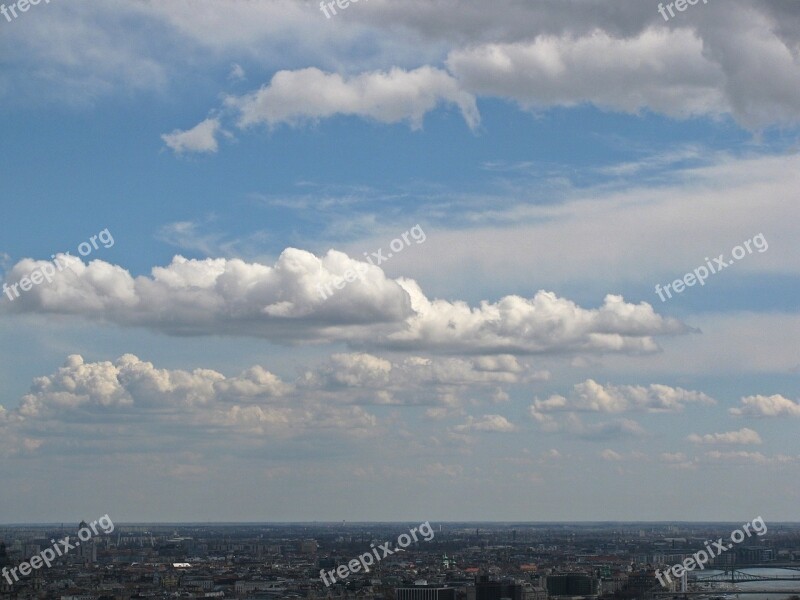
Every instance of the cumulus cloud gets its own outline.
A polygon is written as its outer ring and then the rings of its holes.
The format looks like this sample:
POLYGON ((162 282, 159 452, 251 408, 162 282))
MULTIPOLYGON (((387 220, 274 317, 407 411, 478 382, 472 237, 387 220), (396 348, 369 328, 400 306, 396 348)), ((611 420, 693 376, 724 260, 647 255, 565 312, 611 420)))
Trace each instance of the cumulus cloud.
POLYGON ((737 431, 701 435, 695 434, 690 434, 687 439, 691 442, 697 444, 713 445, 718 444, 738 444, 742 445, 755 444, 761 444, 762 440, 759 434, 754 430, 747 428, 743 428, 737 431))
POLYGON ((168 134, 163 134, 161 137, 167 146, 177 154, 192 153, 215 153, 218 149, 217 135, 221 130, 221 125, 219 120, 215 118, 208 118, 190 129, 183 131, 177 129, 168 134))
MULTIPOLYGON (((62 367, 48 375, 35 378, 28 393, 22 397, 18 407, 8 410, 0 407, 0 455, 7 456, 45 452, 140 452, 139 441, 157 435, 159 449, 178 447, 188 451, 206 452, 209 435, 215 440, 213 445, 234 453, 239 446, 252 449, 265 446, 281 448, 297 439, 310 440, 328 434, 354 439, 371 437, 383 429, 380 421, 364 406, 377 404, 428 405, 445 412, 434 419, 463 414, 461 393, 468 391, 471 399, 481 398, 488 404, 497 384, 492 376, 512 372, 517 383, 522 383, 533 367, 511 357, 477 357, 469 359, 409 357, 395 362, 368 353, 337 353, 318 366, 301 372, 294 381, 286 381, 263 366, 257 364, 231 377, 211 369, 164 369, 128 353, 112 361, 87 361, 80 355, 70 355, 62 367), (487 365, 499 370, 484 371, 487 365)), ((519 429, 504 416, 490 414, 468 418, 448 431, 453 435, 482 432, 509 433, 519 429)))
POLYGON ((584 439, 599 441, 641 437, 647 433, 636 421, 626 418, 587 424, 580 418, 579 413, 623 413, 627 412, 672 413, 681 412, 687 405, 714 405, 717 401, 703 393, 659 384, 642 385, 602 385, 591 379, 574 385, 571 393, 567 396, 555 394, 544 400, 536 398, 528 409, 530 415, 543 432, 566 433, 584 439))
POLYGON ((730 414, 737 416, 768 417, 779 417, 781 416, 792 417, 800 416, 800 403, 777 394, 772 396, 756 395, 741 398, 741 406, 729 409, 730 414))
MULTIPOLYGON (((339 104, 336 112, 414 120, 430 97, 458 104, 474 92, 511 98, 527 106, 572 105, 587 101, 616 110, 652 109, 670 115, 730 113, 749 128, 775 123, 797 123, 800 118, 800 90, 794 85, 799 69, 797 15, 791 3, 731 0, 723 5, 697 7, 689 18, 665 23, 654 8, 633 0, 609 3, 598 0, 524 3, 513 0, 498 0, 489 15, 479 0, 464 0, 455 11, 449 0, 410 0, 401 6, 388 2, 364 3, 333 27, 311 7, 289 0, 216 4, 208 0, 193 2, 135 3, 111 0, 101 8, 54 7, 8 32, 14 42, 9 46, 18 67, 0 80, 0 88, 44 91, 94 100, 99 96, 133 90, 163 90, 186 63, 186 56, 212 64, 247 60, 269 70, 311 65, 332 70, 345 63, 366 73, 348 77, 320 72, 308 80, 345 92, 332 94, 323 101, 339 104), (449 72, 429 65, 403 74, 426 70, 440 75, 428 75, 390 90, 391 104, 406 106, 382 110, 353 83, 364 77, 383 82, 376 74, 389 78, 391 64, 432 64, 449 51, 449 72), (127 32, 123 41, 116 33, 124 23, 127 32), (341 78, 341 82, 325 80, 325 76, 341 78), (367 39, 370 52, 362 51, 367 39)), ((287 100, 309 101, 301 110, 309 118, 323 117, 326 111, 290 85, 274 97, 281 100, 269 114, 299 117, 287 105, 287 100)), ((478 112, 468 106, 472 119, 478 112)))
POLYGON ((499 402, 497 383, 511 384, 523 384, 536 380, 539 373, 534 367, 513 357, 502 357, 495 364, 494 357, 465 358, 412 356, 395 362, 367 353, 339 353, 331 356, 330 360, 303 372, 297 381, 298 388, 309 393, 322 394, 330 400, 344 403, 414 405, 433 406, 425 413, 431 418, 440 419, 455 414, 461 414, 464 396, 490 403, 499 402), (497 368, 492 371, 484 370, 488 362, 497 368))
POLYGON ((385 343, 392 349, 409 349, 421 344, 447 351, 463 351, 468 348, 477 353, 538 353, 583 350, 601 352, 645 353, 658 351, 651 333, 683 333, 691 331, 678 321, 659 317, 648 303, 626 304, 621 296, 607 295, 600 309, 586 310, 549 292, 540 291, 531 299, 515 296, 506 296, 496 303, 482 302, 479 308, 470 307, 467 303, 428 299, 415 281, 399 280, 409 295, 414 314, 407 319, 405 329, 388 335, 385 343))
POLYGON ((618 419, 587 424, 583 421, 577 413, 572 412, 567 414, 565 418, 560 419, 548 414, 538 412, 532 405, 529 409, 529 414, 538 424, 541 430, 546 433, 561 433, 573 437, 590 441, 606 441, 645 437, 647 433, 639 423, 631 419, 618 419))
POLYGON ((603 441, 643 437, 648 434, 641 425, 632 419, 621 419, 589 424, 583 424, 580 419, 572 418, 568 419, 565 430, 568 433, 590 441, 603 441))
POLYGON ((687 461, 687 457, 684 453, 678 452, 676 453, 661 453, 660 457, 664 462, 673 463, 678 463, 687 461))
POLYGON ((725 463, 747 465, 758 465, 783 466, 791 464, 796 464, 800 461, 800 457, 782 454, 776 454, 771 456, 765 455, 761 452, 735 451, 720 451, 715 450, 704 453, 703 460, 706 463, 725 463))
MULTIPOLYGON (((452 8, 444 2, 431 2, 399 15, 391 6, 375 5, 353 19, 365 19, 377 30, 384 29, 382 22, 402 23, 426 37, 433 33, 429 25, 447 15, 447 21, 429 43, 449 47, 445 70, 428 64, 409 71, 396 66, 384 71, 369 70, 352 76, 326 72, 316 67, 278 71, 269 83, 248 95, 228 97, 225 105, 237 113, 240 128, 262 123, 272 126, 282 123, 296 124, 339 115, 356 115, 387 123, 406 121, 415 129, 421 128, 424 116, 441 104, 456 105, 473 130, 480 122, 475 96, 507 97, 529 110, 590 103, 604 109, 633 113, 649 110, 676 118, 730 114, 744 127, 756 129, 775 124, 800 123, 800 91, 784 83, 800 76, 800 60, 797 53, 798 36, 784 25, 790 15, 780 9, 734 3, 712 18, 713 7, 684 26, 666 26, 653 11, 645 11, 631 3, 626 8, 570 3, 523 7, 510 0, 495 7, 495 25, 473 22, 476 6, 459 6, 460 19, 452 20, 452 8), (748 53, 730 40, 747 40, 748 53), (536 26, 521 31, 517 20, 536 26), (771 70, 759 69, 760 64, 771 64, 771 70)), ((341 29, 344 37, 353 31, 341 29)))
POLYGON ((308 371, 303 382, 305 386, 324 387, 370 388, 385 387, 388 383, 393 367, 390 361, 365 353, 343 354, 334 354, 328 364, 322 366, 316 372, 308 371))
POLYGON ((728 108, 721 89, 725 77, 715 64, 703 55, 703 41, 692 31, 658 27, 645 30, 635 36, 622 38, 599 29, 581 37, 564 33, 558 36, 542 35, 531 41, 506 44, 492 44, 452 51, 446 63, 465 88, 480 94, 502 96, 515 99, 527 107, 571 106, 586 102, 610 109, 632 112, 647 108, 672 116, 684 117, 700 113, 715 113, 728 108))
POLYGON ((517 427, 501 415, 491 414, 476 418, 469 416, 464 424, 458 425, 453 430, 459 433, 475 432, 484 432, 507 433, 516 431, 517 427))
POLYGON ((530 409, 532 415, 557 412, 588 412, 617 413, 631 411, 664 412, 680 412, 687 404, 711 405, 717 403, 714 399, 701 392, 693 391, 657 384, 646 386, 599 384, 590 378, 583 382, 573 386, 572 393, 567 397, 555 394, 544 400, 535 399, 530 409))
POLYGON ((369 434, 378 426, 378 419, 359 406, 326 403, 323 398, 296 393, 294 384, 285 382, 261 366, 254 366, 231 378, 210 369, 179 370, 160 369, 134 355, 126 354, 113 361, 85 362, 80 355, 69 356, 64 365, 51 375, 36 378, 16 409, 0 412, 0 424, 4 436, 31 440, 29 444, 52 445, 72 436, 72 443, 80 446, 80 438, 87 433, 86 426, 96 429, 86 444, 91 445, 105 437, 108 444, 115 444, 115 435, 122 431, 142 433, 146 430, 169 430, 171 435, 184 442, 191 442, 193 432, 202 437, 213 432, 216 436, 250 436, 257 440, 284 439, 327 430, 346 432, 350 435, 369 434), (58 437, 50 434, 56 424, 65 430, 58 437))
POLYGON ((761 464, 768 462, 767 456, 759 452, 733 451, 710 451, 705 454, 706 459, 711 461, 761 464))
POLYGON ((474 96, 461 89, 455 79, 445 71, 427 65, 411 71, 395 68, 385 72, 370 72, 347 78, 337 73, 326 73, 316 68, 308 68, 296 71, 278 71, 269 83, 257 91, 244 96, 227 98, 226 105, 239 113, 238 126, 244 128, 259 124, 265 124, 272 127, 281 123, 295 124, 340 115, 353 115, 372 119, 384 123, 408 122, 413 129, 421 129, 425 115, 442 103, 456 105, 470 128, 476 128, 480 119, 474 96))
POLYGON ((601 458, 607 461, 619 461, 623 460, 623 456, 615 451, 608 449, 604 449, 600 454, 601 458))
MULTIPOLYGON (((509 295, 494 303, 484 301, 477 309, 464 302, 428 299, 415 281, 407 279, 389 279, 379 267, 354 260, 333 249, 320 259, 309 252, 291 248, 285 250, 273 266, 233 259, 188 260, 177 255, 168 266, 153 268, 151 277, 135 277, 122 268, 97 259, 87 265, 76 257, 59 255, 60 269, 50 283, 36 286, 12 302, 3 304, 2 311, 72 315, 134 327, 144 327, 174 335, 228 335, 257 337, 289 343, 303 341, 336 342, 406 351, 422 350, 456 354, 493 355, 583 352, 644 354, 659 351, 654 336, 688 333, 690 328, 676 319, 660 317, 648 303, 629 304, 620 296, 608 295, 600 309, 585 309, 550 292, 540 291, 531 299, 509 295), (323 298, 322 287, 344 276, 347 271, 361 272, 362 276, 329 298, 323 298)), ((514 367, 510 357, 483 359, 476 369, 498 382, 509 379, 503 362, 514 367)), ((14 283, 48 262, 24 259, 12 268, 5 280, 14 283)))

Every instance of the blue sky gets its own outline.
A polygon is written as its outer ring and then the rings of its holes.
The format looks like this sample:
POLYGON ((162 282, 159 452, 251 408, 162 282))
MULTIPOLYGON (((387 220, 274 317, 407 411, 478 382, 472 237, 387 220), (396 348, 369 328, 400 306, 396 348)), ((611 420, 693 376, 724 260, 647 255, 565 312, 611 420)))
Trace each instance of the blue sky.
POLYGON ((0 522, 57 521, 100 511, 125 520, 620 520, 796 519, 800 385, 796 195, 800 112, 800 9, 789 2, 700 3, 665 23, 651 2, 500 1, 488 8, 476 2, 369 0, 326 19, 312 1, 152 2, 60 0, 1 22, 0 278, 11 287, 66 251, 65 270, 0 305, 0 505, 0 522), (760 234, 768 244, 664 303, 653 291, 760 234), (417 225, 424 232, 379 266, 363 262, 417 225), (323 299, 315 286, 361 268, 365 275, 323 299), (106 228, 114 241, 81 259, 76 248, 106 228))

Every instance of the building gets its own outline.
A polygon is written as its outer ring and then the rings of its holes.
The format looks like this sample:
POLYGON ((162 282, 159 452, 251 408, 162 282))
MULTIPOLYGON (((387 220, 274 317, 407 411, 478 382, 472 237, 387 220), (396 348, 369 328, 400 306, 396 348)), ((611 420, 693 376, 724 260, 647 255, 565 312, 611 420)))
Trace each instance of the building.
POLYGON ((475 600, 526 600, 525 589, 523 585, 510 581, 491 581, 487 575, 477 576, 475 588, 475 600))
POLYGON ((80 539, 80 546, 75 551, 77 558, 84 564, 94 564, 97 560, 97 550, 93 532, 86 523, 85 521, 81 521, 78 527, 78 533, 85 529, 93 536, 87 540, 80 538, 80 533, 76 534, 76 537, 80 539))
POLYGON ((456 592, 455 588, 447 587, 442 587, 434 585, 416 585, 409 587, 401 587, 395 588, 395 600, 456 600, 456 592))
MULTIPOLYGON (((641 570, 639 571, 631 572, 628 577, 626 588, 629 592, 633 593, 638 597, 643 597, 654 589, 663 590, 655 575, 655 571, 651 570, 641 570)), ((686 572, 683 577, 675 581, 674 591, 685 591, 686 581, 686 572)))
POLYGON ((735 551, 736 563, 741 564, 757 564, 775 560, 775 552, 772 548, 757 546, 749 546, 745 547, 737 547, 735 551))
POLYGON ((546 581, 547 592, 549 596, 592 596, 598 594, 598 580, 595 578, 585 573, 564 573, 547 576, 546 581))

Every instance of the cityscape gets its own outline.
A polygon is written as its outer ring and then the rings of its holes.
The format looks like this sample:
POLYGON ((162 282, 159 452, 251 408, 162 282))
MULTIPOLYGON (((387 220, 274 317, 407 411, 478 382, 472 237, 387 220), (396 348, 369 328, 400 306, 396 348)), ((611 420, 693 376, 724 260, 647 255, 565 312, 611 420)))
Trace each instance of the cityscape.
MULTIPOLYGON (((702 523, 425 523, 417 540, 403 540, 409 525, 396 523, 342 523, 119 525, 57 560, 52 566, 16 580, 8 575, 0 588, 4 596, 17 599, 58 598, 65 600, 129 600, 133 598, 239 598, 243 599, 346 598, 413 600, 499 600, 692 598, 696 600, 770 598, 784 600, 800 593, 800 525, 772 523, 764 534, 745 541, 709 562, 704 570, 686 574, 667 585, 659 585, 658 570, 683 561, 712 541, 725 539, 736 524, 702 523), (383 546, 382 556, 364 570, 353 558, 383 546), (331 584, 331 573, 343 573, 349 563, 352 572, 331 584)), ((4 569, 36 554, 48 545, 48 540, 78 537, 79 528, 66 525, 1 527, 0 566, 4 569)))

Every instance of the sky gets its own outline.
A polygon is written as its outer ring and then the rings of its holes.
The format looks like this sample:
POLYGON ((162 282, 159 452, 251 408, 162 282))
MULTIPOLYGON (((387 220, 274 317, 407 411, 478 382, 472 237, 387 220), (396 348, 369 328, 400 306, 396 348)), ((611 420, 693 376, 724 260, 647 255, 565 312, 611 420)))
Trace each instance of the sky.
POLYGON ((647 0, 365 0, 325 4, 302 0, 46 0, 23 10, 7 0, 0 23, 0 523, 75 521, 107 513, 117 522, 455 520, 510 521, 799 519, 800 481, 800 261, 796 234, 800 216, 800 5, 794 0, 702 0, 682 10, 647 0))

